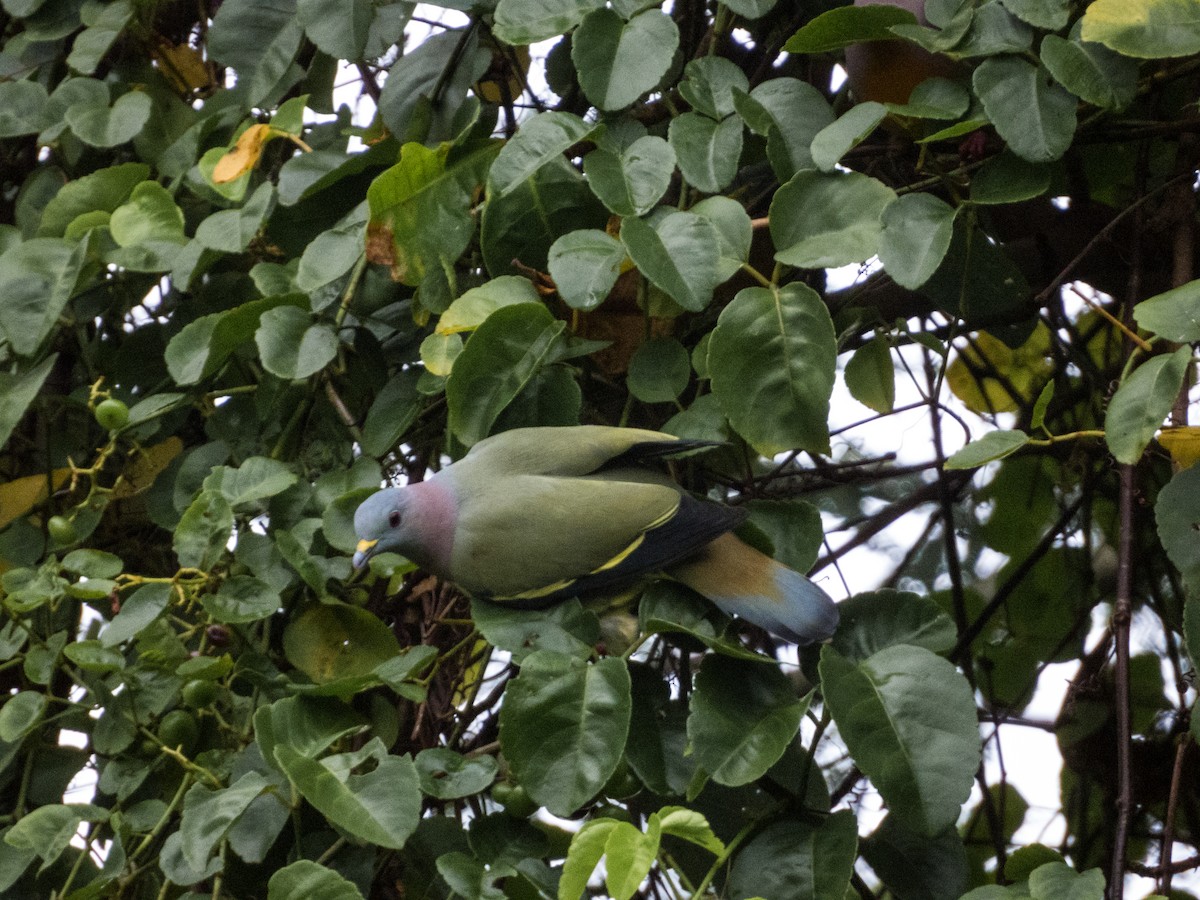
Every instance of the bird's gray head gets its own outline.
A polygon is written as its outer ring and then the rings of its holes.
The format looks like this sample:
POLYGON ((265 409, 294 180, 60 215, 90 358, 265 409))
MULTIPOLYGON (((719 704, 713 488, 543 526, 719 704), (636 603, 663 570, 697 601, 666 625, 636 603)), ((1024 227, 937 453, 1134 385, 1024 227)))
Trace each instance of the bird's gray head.
POLYGON ((354 528, 359 541, 352 561, 355 568, 363 568, 371 557, 381 552, 391 550, 402 550, 410 530, 407 515, 408 498, 403 488, 388 488, 373 494, 360 504, 354 515, 354 528))

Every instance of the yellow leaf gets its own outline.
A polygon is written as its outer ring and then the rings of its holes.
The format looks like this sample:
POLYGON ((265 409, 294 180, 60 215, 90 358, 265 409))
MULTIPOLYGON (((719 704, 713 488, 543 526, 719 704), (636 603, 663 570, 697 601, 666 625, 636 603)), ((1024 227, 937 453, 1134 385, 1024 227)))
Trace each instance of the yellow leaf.
POLYGON ((56 491, 64 485, 70 476, 70 468, 61 468, 53 471, 48 478, 44 473, 20 478, 0 485, 0 528, 4 527, 30 511, 39 503, 49 496, 49 487, 56 491))
POLYGON ((1164 427, 1159 434, 1159 442, 1170 454, 1175 464, 1181 469, 1187 469, 1200 460, 1200 426, 1164 427))
POLYGON ((246 129, 238 139, 234 147, 221 157, 214 169, 212 178, 214 183, 219 184, 232 182, 252 170, 260 158, 266 142, 282 133, 265 124, 255 124, 246 129))
POLYGON ((1034 400, 1053 370, 1053 365, 1049 356, 1049 332, 1040 321, 1031 337, 1020 347, 1013 349, 985 332, 980 332, 971 343, 959 350, 947 370, 947 381, 953 393, 972 411, 983 414, 1014 411, 1034 400))
POLYGON ((179 438, 172 436, 160 443, 141 451, 114 485, 112 495, 113 499, 123 499, 134 495, 149 488, 160 473, 182 452, 183 444, 179 438))

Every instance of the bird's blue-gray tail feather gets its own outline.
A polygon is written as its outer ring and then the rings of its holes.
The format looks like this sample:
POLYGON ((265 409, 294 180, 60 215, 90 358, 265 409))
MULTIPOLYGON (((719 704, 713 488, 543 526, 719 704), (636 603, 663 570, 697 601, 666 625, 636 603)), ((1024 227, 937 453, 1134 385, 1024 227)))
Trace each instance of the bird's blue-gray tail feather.
POLYGON ((726 613, 738 616, 762 627, 780 637, 801 644, 821 642, 831 637, 838 626, 839 616, 837 605, 824 591, 803 575, 752 548, 731 534, 725 534, 710 543, 703 552, 669 570, 673 577, 705 596, 726 613))

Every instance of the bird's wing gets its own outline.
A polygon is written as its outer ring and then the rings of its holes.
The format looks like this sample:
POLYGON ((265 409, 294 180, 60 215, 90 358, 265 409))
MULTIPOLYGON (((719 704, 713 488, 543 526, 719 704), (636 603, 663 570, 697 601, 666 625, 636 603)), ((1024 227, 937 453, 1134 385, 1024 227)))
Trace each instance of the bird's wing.
POLYGON ((632 581, 691 554, 741 522, 745 512, 692 498, 669 484, 606 478, 562 478, 550 476, 512 476, 466 500, 461 508, 451 563, 451 578, 469 592, 501 601, 543 603, 632 581))
POLYGON ((478 442, 454 467, 480 473, 482 477, 513 474, 583 476, 609 468, 635 464, 645 460, 710 445, 706 442, 681 439, 669 434, 639 429, 602 426, 567 426, 511 429, 478 442))

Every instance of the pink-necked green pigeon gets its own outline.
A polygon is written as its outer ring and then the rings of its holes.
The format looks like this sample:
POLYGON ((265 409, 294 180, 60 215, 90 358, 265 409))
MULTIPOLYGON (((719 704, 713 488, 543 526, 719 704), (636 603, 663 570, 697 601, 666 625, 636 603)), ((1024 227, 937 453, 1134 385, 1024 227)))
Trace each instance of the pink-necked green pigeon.
POLYGON ((651 459, 706 445, 647 430, 598 426, 518 428, 479 441, 463 458, 424 481, 380 491, 361 503, 354 517, 359 542, 353 563, 359 568, 380 551, 395 551, 475 596, 499 602, 541 605, 579 595, 611 593, 654 575, 665 574, 705 596, 728 614, 740 616, 781 637, 804 645, 829 639, 838 624, 838 608, 827 594, 802 575, 748 546, 730 532, 745 519, 746 511, 698 499, 682 491, 667 475, 643 464, 651 459))

